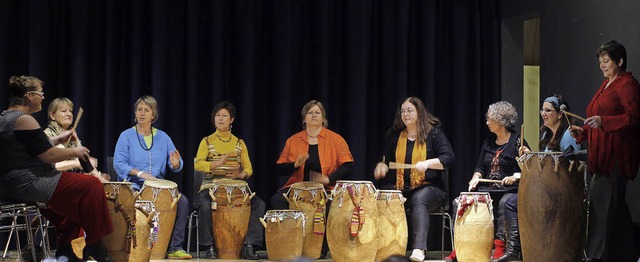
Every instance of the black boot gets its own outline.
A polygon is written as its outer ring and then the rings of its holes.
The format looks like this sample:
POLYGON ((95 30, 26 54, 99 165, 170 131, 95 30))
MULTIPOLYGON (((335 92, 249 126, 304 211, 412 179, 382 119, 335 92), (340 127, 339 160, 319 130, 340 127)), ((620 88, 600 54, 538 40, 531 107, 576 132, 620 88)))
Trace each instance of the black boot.
POLYGON ((241 250, 241 259, 257 260, 259 259, 257 255, 254 250, 254 249, 252 245, 244 245, 241 250))
POLYGON ((212 259, 216 259, 218 258, 217 253, 215 247, 216 246, 210 245, 212 246, 205 247, 205 257, 203 258, 212 259))
POLYGON ((82 262, 82 260, 77 257, 73 251, 72 247, 70 243, 59 243, 55 253, 55 257, 57 258, 66 257, 68 260, 68 262, 82 262))
POLYGON ((112 262, 112 261, 108 255, 107 249, 102 240, 101 241, 95 244, 85 246, 84 250, 83 251, 83 260, 85 261, 89 260, 90 257, 99 262, 112 262))
POLYGON ((505 254, 501 257, 490 262, 504 262, 518 260, 522 260, 521 248, 517 216, 516 218, 509 218, 505 217, 505 224, 507 232, 507 246, 505 254))

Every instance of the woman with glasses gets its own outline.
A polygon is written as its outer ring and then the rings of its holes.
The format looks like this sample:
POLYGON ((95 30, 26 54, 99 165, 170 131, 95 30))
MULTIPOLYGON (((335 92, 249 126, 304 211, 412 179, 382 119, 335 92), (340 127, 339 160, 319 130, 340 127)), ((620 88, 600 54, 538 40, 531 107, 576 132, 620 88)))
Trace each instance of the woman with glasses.
POLYGON ((448 195, 441 177, 444 170, 454 163, 454 154, 451 146, 443 131, 439 127, 440 123, 439 119, 429 113, 420 99, 415 97, 408 97, 399 107, 392 125, 387 132, 385 139, 385 148, 383 161, 378 163, 374 171, 374 178, 380 181, 379 189, 394 190, 401 190, 404 196, 409 199, 408 204, 411 209, 411 222, 413 231, 411 236, 414 240, 412 253, 410 257, 410 261, 424 261, 427 245, 427 237, 430 225, 429 213, 437 210, 446 203, 448 195), (402 164, 415 165, 415 168, 398 169, 389 171, 389 162, 396 162, 402 164))
MULTIPOLYGON (((570 118, 564 114, 560 108, 564 105, 566 111, 570 111, 568 103, 565 100, 561 95, 555 95, 546 98, 543 102, 540 112, 543 123, 540 129, 540 133, 541 137, 538 150, 546 152, 557 151, 561 152, 572 146, 574 151, 578 151, 582 149, 580 145, 576 143, 575 139, 571 136, 569 128, 571 125, 570 118)), ((522 151, 530 151, 530 149, 526 147, 522 147, 522 151)))

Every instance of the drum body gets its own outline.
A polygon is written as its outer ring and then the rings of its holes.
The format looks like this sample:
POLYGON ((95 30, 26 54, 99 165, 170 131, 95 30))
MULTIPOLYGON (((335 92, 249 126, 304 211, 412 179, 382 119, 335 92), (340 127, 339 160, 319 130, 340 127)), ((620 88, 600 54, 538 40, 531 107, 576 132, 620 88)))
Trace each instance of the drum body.
POLYGON ((302 256, 314 259, 320 258, 325 231, 325 226, 326 206, 328 199, 324 187, 321 183, 313 182, 297 182, 292 184, 285 197, 289 203, 289 209, 302 211, 307 219, 307 224, 304 236, 304 243, 302 251, 302 256))
POLYGON ((157 242, 157 233, 159 223, 158 214, 155 209, 153 202, 141 200, 142 201, 136 201, 135 205, 136 213, 136 229, 135 234, 136 234, 134 247, 131 251, 129 258, 129 261, 133 262, 142 261, 149 261, 150 259, 152 249, 157 242))
POLYGON ((462 262, 471 261, 480 261, 485 262, 490 260, 494 236, 493 210, 491 197, 488 192, 462 192, 460 196, 455 200, 459 203, 455 222, 454 235, 454 243, 458 260, 462 262))
POLYGON ((154 205, 159 218, 158 242, 151 250, 151 259, 164 259, 171 237, 176 217, 178 199, 182 196, 178 193, 177 184, 171 181, 158 179, 159 180, 146 180, 141 190, 139 199, 153 202, 154 205))
POLYGON ((569 160, 561 157, 561 153, 539 152, 529 152, 520 157, 519 163, 522 167, 522 175, 520 180, 518 204, 518 217, 523 257, 524 261, 575 261, 579 260, 583 244, 586 215, 583 203, 585 198, 583 177, 584 163, 569 160))
POLYGON ((378 246, 377 229, 378 212, 376 202, 376 190, 373 184, 368 181, 354 181, 338 180, 332 192, 332 202, 329 213, 327 227, 327 240, 330 248, 331 256, 334 261, 374 261, 378 246))
POLYGON ((109 256, 115 261, 129 261, 130 252, 134 245, 136 218, 134 206, 136 199, 133 189, 132 184, 128 182, 105 182, 103 186, 107 199, 107 205, 113 226, 114 232, 104 237, 103 241, 108 251, 109 256))
POLYGON ((247 233, 251 210, 251 205, 250 201, 253 196, 250 189, 245 181, 230 179, 214 179, 211 184, 203 185, 202 190, 209 190, 209 194, 212 199, 212 222, 213 234, 218 252, 219 258, 226 259, 236 259, 240 258, 240 253, 245 237, 247 233))
POLYGON ((265 227, 265 237, 268 256, 269 260, 288 260, 297 258, 302 255, 304 238, 306 223, 306 218, 303 211, 295 210, 268 210, 261 221, 265 227))
POLYGON ((407 250, 408 230, 406 215, 404 207, 404 203, 406 199, 399 190, 378 190, 377 198, 378 220, 377 234, 378 238, 378 248, 375 261, 381 261, 393 255, 399 255, 404 256, 407 250))

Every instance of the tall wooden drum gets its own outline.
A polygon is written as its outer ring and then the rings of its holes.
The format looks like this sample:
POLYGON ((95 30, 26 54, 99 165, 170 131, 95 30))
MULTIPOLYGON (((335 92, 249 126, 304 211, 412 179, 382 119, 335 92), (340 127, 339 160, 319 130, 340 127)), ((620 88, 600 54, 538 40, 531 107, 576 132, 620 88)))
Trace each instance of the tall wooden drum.
POLYGON ((305 233, 306 222, 307 220, 303 211, 295 210, 268 210, 263 218, 259 218, 265 227, 265 237, 268 256, 269 260, 286 260, 298 258, 302 255, 303 247, 303 237, 305 233))
POLYGON ((153 202, 149 201, 140 200, 135 202, 136 214, 136 229, 135 233, 136 235, 133 249, 131 251, 129 258, 129 262, 149 261, 150 259, 152 249, 157 242, 159 221, 158 214, 155 209, 153 202))
POLYGON ((398 255, 405 256, 407 248, 408 229, 404 204, 406 200, 400 190, 378 190, 377 199, 377 207, 379 215, 377 232, 378 238, 378 248, 375 260, 381 261, 393 255, 398 255))
POLYGON ((522 170, 519 189, 518 210, 519 226, 523 257, 524 261, 578 261, 582 249, 586 215, 583 203, 585 197, 584 192, 583 171, 585 166, 583 162, 573 161, 563 158, 559 152, 529 152, 521 156, 518 160, 522 170))
POLYGON ((172 234, 177 212, 177 205, 178 201, 181 196, 177 188, 177 184, 171 181, 158 179, 159 180, 146 180, 140 192, 139 200, 147 200, 153 202, 156 210, 159 215, 159 224, 158 241, 151 251, 151 259, 164 259, 170 240, 172 234))
POLYGON ((338 180, 332 192, 332 202, 328 218, 327 231, 327 239, 332 257, 334 261, 374 261, 378 246, 377 232, 378 218, 378 212, 376 202, 376 190, 373 184, 369 181, 354 181, 338 180))
POLYGON ((236 259, 240 258, 240 253, 245 237, 247 233, 251 210, 251 199, 254 195, 245 181, 230 179, 217 179, 210 183, 201 187, 201 190, 209 190, 209 194, 212 199, 212 223, 213 233, 219 257, 223 259, 236 259))
POLYGON ((136 199, 133 189, 132 184, 128 182, 104 182, 103 186, 107 199, 107 205, 113 226, 114 230, 110 235, 105 236, 103 240, 109 255, 115 261, 128 261, 131 250, 135 244, 133 242, 135 239, 135 229, 136 219, 134 206, 136 199))
POLYGON ((304 243, 302 251, 302 255, 309 258, 316 259, 320 257, 325 233, 325 212, 328 199, 324 186, 320 183, 314 182, 298 182, 291 185, 288 191, 284 195, 289 203, 289 209, 303 211, 307 219, 307 225, 304 237, 304 243))
POLYGON ((456 200, 458 204, 454 231, 454 244, 456 248, 456 254, 459 261, 490 261, 494 235, 493 212, 492 201, 489 193, 483 192, 463 192, 456 200))

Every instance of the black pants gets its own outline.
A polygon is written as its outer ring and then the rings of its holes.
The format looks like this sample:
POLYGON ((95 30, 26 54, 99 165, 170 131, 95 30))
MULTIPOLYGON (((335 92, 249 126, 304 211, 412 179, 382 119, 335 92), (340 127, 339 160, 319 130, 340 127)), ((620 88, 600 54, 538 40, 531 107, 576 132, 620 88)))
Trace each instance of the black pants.
POLYGON ((443 190, 437 187, 431 186, 426 186, 412 190, 408 193, 402 192, 407 197, 408 201, 406 205, 410 208, 411 224, 412 231, 411 234, 413 241, 413 249, 427 250, 427 239, 431 220, 429 216, 429 212, 434 212, 444 205, 448 194, 443 190))

